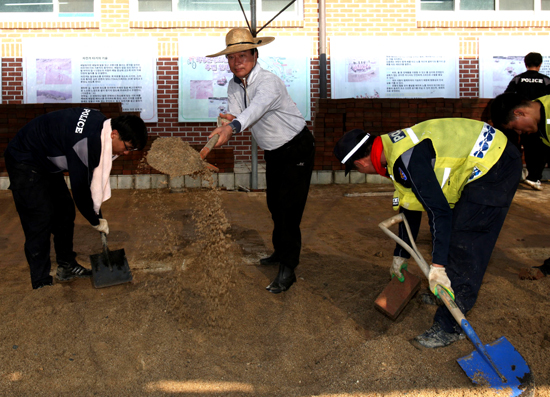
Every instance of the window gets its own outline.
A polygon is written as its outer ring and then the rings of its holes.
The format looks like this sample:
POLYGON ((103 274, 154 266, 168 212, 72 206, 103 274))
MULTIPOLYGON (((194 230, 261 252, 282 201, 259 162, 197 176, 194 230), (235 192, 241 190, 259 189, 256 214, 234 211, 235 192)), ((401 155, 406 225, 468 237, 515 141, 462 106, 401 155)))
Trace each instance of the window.
POLYGON ((525 11, 546 10, 550 10, 550 0, 420 0, 420 7, 421 11, 525 11))
POLYGON ((550 11, 550 0, 417 0, 417 21, 477 21, 481 22, 496 21, 539 21, 548 19, 548 15, 545 11, 550 11))
POLYGON ((33 21, 62 20, 65 18, 76 18, 90 20, 88 19, 96 17, 94 11, 99 9, 99 0, 0 0, 0 19, 4 21, 33 21))
MULTIPOLYGON (((244 19, 241 8, 237 0, 130 0, 131 14, 131 19, 138 20, 240 20, 244 19)), ((291 0, 260 0, 256 2, 256 14, 257 20, 269 20, 290 3, 291 0)), ((277 17, 277 19, 301 19, 302 15, 300 11, 303 0, 298 0, 277 17)), ((247 15, 247 17, 250 21, 250 0, 241 0, 242 5, 247 15)))

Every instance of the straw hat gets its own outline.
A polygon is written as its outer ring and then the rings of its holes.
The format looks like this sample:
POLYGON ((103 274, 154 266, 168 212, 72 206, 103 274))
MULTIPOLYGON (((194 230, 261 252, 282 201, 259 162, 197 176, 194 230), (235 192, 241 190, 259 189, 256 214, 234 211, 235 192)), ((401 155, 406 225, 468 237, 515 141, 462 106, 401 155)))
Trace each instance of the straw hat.
POLYGON ((227 33, 226 38, 226 49, 215 54, 207 55, 207 57, 216 57, 235 53, 255 48, 271 43, 276 38, 272 37, 253 37, 249 29, 245 28, 234 28, 227 33))

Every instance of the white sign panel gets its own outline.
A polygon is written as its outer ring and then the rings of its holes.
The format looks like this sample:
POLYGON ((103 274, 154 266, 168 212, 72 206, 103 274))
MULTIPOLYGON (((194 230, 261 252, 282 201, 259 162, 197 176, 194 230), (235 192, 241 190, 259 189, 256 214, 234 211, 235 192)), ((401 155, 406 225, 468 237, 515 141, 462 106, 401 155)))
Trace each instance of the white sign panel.
POLYGON ((337 36, 330 39, 332 98, 432 98, 437 97, 458 98, 458 66, 459 42, 457 37, 349 37, 337 36))
POLYGON ((23 67, 24 103, 87 103, 120 102, 124 112, 140 112, 142 119, 146 122, 157 122, 156 66, 157 44, 155 39, 143 38, 34 38, 23 40, 23 67))
POLYGON ((512 79, 518 74, 525 72, 524 57, 530 52, 539 52, 543 57, 543 63, 539 73, 550 75, 550 51, 547 50, 548 42, 548 37, 535 37, 531 36, 513 37, 508 36, 504 37, 479 37, 480 98, 493 98, 504 92, 512 79))
MULTIPOLYGON (((179 47, 180 60, 179 65, 179 122, 190 122, 215 121, 219 113, 227 113, 227 90, 228 84, 233 75, 230 70, 225 56, 207 59, 206 55, 217 53, 225 48, 225 42, 224 37, 180 38, 179 47)), ((310 67, 311 39, 306 37, 277 37, 273 42, 265 46, 259 47, 259 63, 261 67, 277 75, 284 82, 291 97, 296 103, 299 109, 306 120, 311 120, 310 101, 310 67)))

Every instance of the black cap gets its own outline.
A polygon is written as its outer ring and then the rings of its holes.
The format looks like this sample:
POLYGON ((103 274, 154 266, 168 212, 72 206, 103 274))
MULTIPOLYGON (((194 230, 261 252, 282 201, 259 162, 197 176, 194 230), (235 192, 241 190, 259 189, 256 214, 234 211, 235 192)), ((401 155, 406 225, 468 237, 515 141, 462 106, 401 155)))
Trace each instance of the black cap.
POLYGON ((345 164, 345 176, 354 168, 354 161, 359 159, 365 157, 365 150, 370 139, 370 135, 363 130, 359 129, 356 129, 349 131, 342 136, 336 144, 333 153, 339 161, 345 164))

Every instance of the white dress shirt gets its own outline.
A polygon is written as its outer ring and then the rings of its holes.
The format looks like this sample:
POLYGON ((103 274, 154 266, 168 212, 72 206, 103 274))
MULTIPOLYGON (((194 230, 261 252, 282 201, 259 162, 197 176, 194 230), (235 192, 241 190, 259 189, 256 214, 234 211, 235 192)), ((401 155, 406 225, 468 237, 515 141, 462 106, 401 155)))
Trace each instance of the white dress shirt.
POLYGON ((246 79, 246 88, 241 80, 235 77, 230 81, 228 88, 228 107, 229 113, 235 116, 240 125, 242 130, 250 127, 253 136, 260 147, 265 150, 273 150, 280 147, 300 133, 306 125, 305 119, 288 93, 284 82, 274 74, 261 68, 257 63, 246 79))

